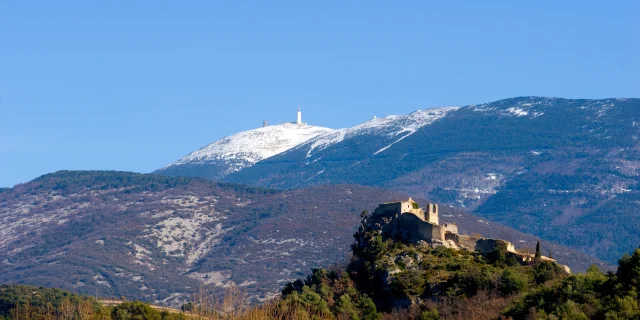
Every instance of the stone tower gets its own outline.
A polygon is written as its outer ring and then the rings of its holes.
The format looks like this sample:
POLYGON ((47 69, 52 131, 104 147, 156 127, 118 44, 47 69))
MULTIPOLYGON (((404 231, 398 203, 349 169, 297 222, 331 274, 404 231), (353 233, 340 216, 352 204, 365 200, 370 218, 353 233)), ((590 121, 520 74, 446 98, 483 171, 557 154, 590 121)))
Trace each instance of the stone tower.
POLYGON ((297 124, 300 125, 302 124, 302 119, 301 110, 302 109, 298 108, 297 117, 297 124))
POLYGON ((439 224, 438 209, 438 205, 436 204, 429 203, 426 207, 426 214, 427 222, 438 225, 439 224))

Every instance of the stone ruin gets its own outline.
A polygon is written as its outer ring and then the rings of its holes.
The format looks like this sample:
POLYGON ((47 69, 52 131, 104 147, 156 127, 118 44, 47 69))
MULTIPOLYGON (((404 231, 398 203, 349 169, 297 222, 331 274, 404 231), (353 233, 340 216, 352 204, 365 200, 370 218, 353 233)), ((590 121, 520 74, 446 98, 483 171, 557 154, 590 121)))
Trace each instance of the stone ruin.
MULTIPOLYGON (((406 201, 391 202, 380 204, 370 216, 365 217, 358 231, 359 237, 358 241, 360 246, 366 245, 365 230, 374 230, 380 233, 383 239, 391 239, 410 244, 416 244, 423 241, 433 246, 442 245, 456 249, 465 249, 471 251, 478 251, 482 253, 489 253, 500 247, 505 248, 508 255, 512 256, 524 264, 534 260, 536 255, 517 251, 512 243, 506 240, 485 238, 478 236, 459 234, 457 225, 451 223, 439 224, 438 205, 429 203, 423 211, 416 202, 410 198, 406 201)), ((541 261, 556 261, 548 257, 542 256, 541 261)), ((569 272, 568 266, 563 266, 569 272)))

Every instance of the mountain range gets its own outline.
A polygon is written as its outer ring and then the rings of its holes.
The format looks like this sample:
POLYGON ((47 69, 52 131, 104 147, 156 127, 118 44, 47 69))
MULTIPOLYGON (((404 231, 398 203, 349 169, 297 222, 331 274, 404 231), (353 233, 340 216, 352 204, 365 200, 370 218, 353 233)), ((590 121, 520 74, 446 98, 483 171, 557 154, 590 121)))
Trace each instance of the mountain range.
MULTIPOLYGON (((313 268, 346 263, 362 210, 372 210, 381 202, 407 198, 402 193, 355 185, 328 185, 292 190, 273 190, 211 181, 199 178, 179 178, 121 172, 97 171, 64 171, 43 176, 0 193, 0 283, 26 284, 62 288, 89 295, 124 297, 166 305, 178 306, 201 288, 219 293, 232 284, 239 286, 255 301, 262 301, 278 293, 286 282, 304 276, 313 268)), ((456 222, 464 234, 477 233, 484 236, 510 240, 519 248, 534 249, 537 238, 483 219, 458 209, 441 206, 441 222, 456 222)), ((592 263, 609 270, 609 265, 577 251, 544 240, 541 245, 545 253, 551 252, 560 263, 567 264, 574 270, 583 271, 592 263)), ((424 204, 428 200, 416 199, 424 204)))
POLYGON ((556 98, 522 97, 478 105, 421 110, 405 115, 372 119, 354 127, 334 130, 300 123, 286 123, 237 133, 202 148, 151 174, 103 171, 65 171, 49 174, 12 188, 0 188, 0 282, 58 287, 92 295, 129 297, 166 305, 178 305, 201 286, 218 292, 235 283, 258 302, 275 295, 287 281, 304 276, 312 268, 345 263, 362 210, 371 210, 382 202, 412 197, 421 203, 440 202, 441 221, 458 223, 461 232, 508 240, 521 248, 531 248, 542 237, 542 249, 576 271, 583 271, 592 263, 611 270, 611 263, 640 244, 640 176, 640 99, 569 100, 556 98))
MULTIPOLYGON (((220 178, 225 181, 261 187, 284 189, 330 184, 356 184, 394 190, 470 210, 482 217, 580 250, 611 262, 640 244, 638 215, 640 200, 639 174, 640 158, 638 139, 640 127, 640 99, 603 99, 599 100, 534 97, 519 97, 488 103, 460 107, 421 110, 407 115, 373 119, 351 128, 329 131, 310 138, 298 145, 244 167, 220 178)), ((192 176, 190 172, 177 169, 170 172, 157 172, 179 176, 192 176)))

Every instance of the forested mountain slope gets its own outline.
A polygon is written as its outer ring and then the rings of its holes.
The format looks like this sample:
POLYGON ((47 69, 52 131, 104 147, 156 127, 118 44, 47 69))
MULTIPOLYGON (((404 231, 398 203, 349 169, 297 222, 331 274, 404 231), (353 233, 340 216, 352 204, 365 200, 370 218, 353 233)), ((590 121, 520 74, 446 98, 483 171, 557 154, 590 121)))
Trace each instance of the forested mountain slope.
MULTIPOLYGON (((0 283, 18 283, 62 288, 85 294, 104 296, 124 296, 162 304, 179 305, 192 293, 204 285, 218 291, 234 282, 256 300, 263 299, 277 293, 287 281, 302 276, 315 267, 323 267, 346 261, 362 209, 371 210, 381 202, 406 198, 406 195, 362 186, 321 186, 298 190, 278 191, 220 183, 194 178, 177 178, 121 172, 93 171, 65 171, 47 175, 0 193, 0 283)), ((490 223, 457 209, 441 208, 441 221, 458 223, 462 232, 510 240, 517 246, 533 248, 536 238, 496 224, 490 223)), ((558 260, 576 270, 585 270, 592 262, 607 267, 597 260, 553 243, 543 242, 544 253, 550 250, 558 260)))

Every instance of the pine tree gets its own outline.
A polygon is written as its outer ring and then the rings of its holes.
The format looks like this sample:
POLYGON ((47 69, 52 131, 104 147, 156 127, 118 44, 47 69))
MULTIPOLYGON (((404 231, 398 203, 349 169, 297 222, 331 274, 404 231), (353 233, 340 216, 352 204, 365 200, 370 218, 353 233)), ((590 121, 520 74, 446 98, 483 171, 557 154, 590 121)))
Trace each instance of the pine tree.
POLYGON ((538 261, 541 259, 540 243, 541 242, 537 241, 535 255, 535 260, 538 261))

